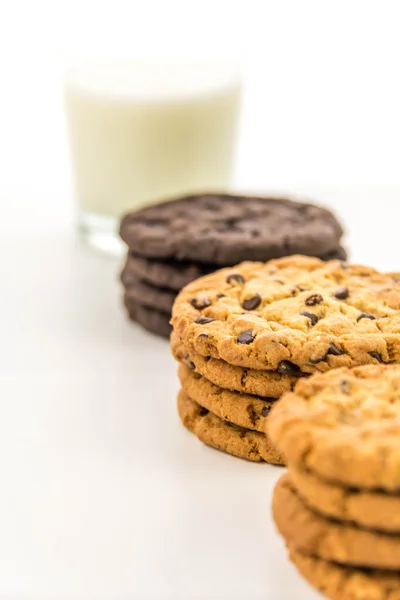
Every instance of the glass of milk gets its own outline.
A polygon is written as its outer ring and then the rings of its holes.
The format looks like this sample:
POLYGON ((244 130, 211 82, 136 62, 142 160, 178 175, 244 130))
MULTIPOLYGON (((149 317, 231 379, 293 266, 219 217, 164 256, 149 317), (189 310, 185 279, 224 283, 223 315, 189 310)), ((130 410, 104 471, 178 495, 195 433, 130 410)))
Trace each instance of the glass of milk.
POLYGON ((146 205, 197 192, 228 191, 231 181, 240 99, 240 78, 237 71, 229 62, 202 62, 152 61, 148 62, 117 62, 87 65, 70 71, 66 81, 66 106, 76 184, 79 231, 90 244, 109 252, 118 252, 120 246, 117 235, 119 219, 126 212, 146 205))

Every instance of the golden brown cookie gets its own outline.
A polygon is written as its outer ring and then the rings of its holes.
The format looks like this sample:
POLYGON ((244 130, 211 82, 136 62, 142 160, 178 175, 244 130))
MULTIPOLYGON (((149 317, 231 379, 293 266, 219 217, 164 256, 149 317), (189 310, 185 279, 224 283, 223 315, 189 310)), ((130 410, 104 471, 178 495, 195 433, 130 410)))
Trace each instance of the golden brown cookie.
POLYGON ((334 261, 324 262, 319 259, 302 256, 292 256, 264 263, 243 263, 237 267, 221 270, 192 282, 182 290, 174 302, 172 324, 183 344, 191 352, 224 360, 230 364, 253 369, 276 370, 281 374, 290 375, 328 370, 336 367, 395 362, 400 361, 400 274, 384 275, 371 268, 334 261))
POLYGON ((269 442, 265 436, 258 432, 239 427, 222 420, 192 400, 181 390, 178 395, 178 411, 183 425, 205 444, 212 447, 241 458, 256 462, 267 462, 273 464, 283 464, 281 456, 269 442))
POLYGON ((349 369, 340 369, 299 380, 294 392, 286 394, 271 411, 268 423, 268 433, 275 444, 286 457, 288 463, 310 471, 322 479, 346 486, 364 489, 379 489, 396 492, 400 489, 400 365, 373 365, 349 369))
POLYGON ((273 371, 258 370, 239 367, 231 365, 222 360, 209 357, 205 357, 198 354, 189 352, 183 345, 174 331, 171 335, 171 350, 176 360, 184 364, 189 368, 202 375, 219 387, 233 391, 260 396, 274 398, 280 398, 284 393, 293 389, 299 378, 298 376, 282 375, 273 371))
POLYGON ((362 527, 389 532, 400 532, 400 495, 376 491, 367 491, 335 485, 315 476, 311 472, 295 468, 289 465, 290 478, 298 494, 309 507, 323 515, 342 521, 352 522, 362 527))
POLYGON ((380 533, 360 528, 356 526, 326 519, 309 509, 297 494, 287 473, 279 480, 274 492, 273 503, 273 516, 279 531, 289 546, 294 549, 326 560, 354 566, 369 568, 380 568, 392 570, 400 568, 400 535, 380 533))
POLYGON ((400 577, 399 573, 391 571, 358 569, 325 561, 316 557, 304 554, 295 550, 290 550, 290 558, 307 581, 331 600, 400 600, 400 577))
POLYGON ((275 399, 269 400, 258 397, 222 389, 207 380, 207 379, 184 366, 180 365, 178 372, 179 377, 182 388, 188 397, 220 418, 231 423, 238 425, 245 428, 265 433, 266 425, 268 416, 275 399))

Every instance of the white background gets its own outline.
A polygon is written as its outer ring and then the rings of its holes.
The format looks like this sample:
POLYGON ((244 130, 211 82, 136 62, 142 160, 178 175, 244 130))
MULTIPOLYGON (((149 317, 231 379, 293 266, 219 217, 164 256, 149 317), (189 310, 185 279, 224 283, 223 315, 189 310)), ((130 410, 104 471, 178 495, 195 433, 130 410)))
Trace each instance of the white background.
POLYGON ((91 57, 168 55, 236 57, 242 62, 247 81, 235 183, 242 189, 266 190, 278 189, 311 196, 334 207, 345 221, 352 258, 385 269, 399 269, 398 238, 400 187, 399 162, 400 120, 398 6, 397 1, 195 1, 0 1, 0 334, 0 599, 215 600, 313 600, 317 595, 294 573, 270 519, 270 495, 279 470, 267 466, 251 465, 205 448, 180 427, 173 407, 177 384, 167 344, 127 323, 120 305, 117 263, 84 249, 72 239, 73 198, 62 106, 62 71, 73 61, 91 57))
POLYGON ((202 0, 148 0, 144 1, 44 0, 3 0, 0 23, 0 195, 8 210, 0 226, 8 226, 11 220, 18 218, 18 226, 31 228, 36 222, 62 224, 71 217, 70 206, 71 194, 62 106, 61 80, 63 70, 74 61, 92 57, 167 56, 226 56, 239 58, 247 77, 248 89, 243 116, 237 175, 237 186, 247 189, 296 189, 301 186, 358 184, 395 185, 399 183, 400 97, 399 72, 400 42, 398 27, 400 9, 396 0, 338 0, 334 2, 317 0, 202 0))

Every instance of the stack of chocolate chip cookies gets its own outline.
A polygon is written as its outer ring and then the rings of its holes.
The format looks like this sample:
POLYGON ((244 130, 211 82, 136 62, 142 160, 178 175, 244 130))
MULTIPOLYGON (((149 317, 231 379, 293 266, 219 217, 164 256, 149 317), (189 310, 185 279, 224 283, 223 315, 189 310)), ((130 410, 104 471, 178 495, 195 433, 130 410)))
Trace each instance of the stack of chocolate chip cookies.
POLYGON ((124 299, 130 318, 149 330, 167 338, 171 330, 170 321, 172 305, 177 294, 186 284, 221 267, 233 265, 244 260, 266 260, 297 253, 320 257, 325 260, 332 258, 346 258, 346 253, 340 244, 342 228, 331 212, 314 205, 283 199, 208 194, 191 196, 142 209, 124 216, 121 223, 120 235, 129 248, 126 263, 121 276, 125 290, 124 299))
MULTIPOLYGON (((400 598, 400 365, 381 365, 339 369, 323 374, 317 374, 298 383, 294 393, 287 394, 272 411, 268 428, 271 438, 288 461, 288 472, 278 481, 273 500, 273 514, 278 528, 287 544, 291 559, 306 579, 332 600, 394 600, 400 598)), ((369 354, 375 353, 377 362, 400 360, 399 324, 400 289, 382 294, 380 305, 368 306, 379 314, 381 324, 365 340, 369 354), (375 350, 370 349, 374 340, 375 350)))
POLYGON ((249 262, 221 270, 192 282, 181 291, 174 304, 172 320, 174 331, 171 339, 173 354, 184 366, 180 368, 181 391, 178 400, 179 412, 184 425, 205 443, 249 460, 283 463, 285 454, 280 446, 273 445, 262 433, 268 425, 270 409, 282 395, 317 371, 325 372, 339 367, 400 361, 400 284, 397 276, 383 275, 371 268, 344 263, 338 260, 325 262, 319 259, 303 256, 292 256, 263 263, 249 262))

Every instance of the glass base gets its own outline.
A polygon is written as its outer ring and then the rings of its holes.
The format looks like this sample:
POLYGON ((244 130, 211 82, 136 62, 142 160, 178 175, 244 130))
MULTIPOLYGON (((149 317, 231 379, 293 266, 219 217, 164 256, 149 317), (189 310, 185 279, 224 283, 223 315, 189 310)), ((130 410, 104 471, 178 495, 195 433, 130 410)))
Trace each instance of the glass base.
POLYGON ((109 255, 116 256, 122 256, 125 251, 124 245, 118 234, 119 220, 114 217, 97 214, 79 210, 78 215, 78 230, 81 237, 88 245, 109 255))

